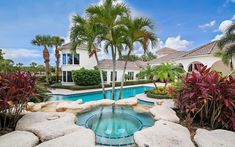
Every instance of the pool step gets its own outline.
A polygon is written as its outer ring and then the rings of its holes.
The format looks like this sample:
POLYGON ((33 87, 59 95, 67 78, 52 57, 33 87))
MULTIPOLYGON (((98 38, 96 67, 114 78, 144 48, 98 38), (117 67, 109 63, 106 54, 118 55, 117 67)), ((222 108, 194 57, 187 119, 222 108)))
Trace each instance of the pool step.
POLYGON ((123 138, 114 139, 108 138, 97 136, 96 137, 96 144, 102 146, 115 146, 119 147, 123 146, 127 147, 125 146, 131 146, 135 145, 134 141, 133 136, 131 136, 123 138))

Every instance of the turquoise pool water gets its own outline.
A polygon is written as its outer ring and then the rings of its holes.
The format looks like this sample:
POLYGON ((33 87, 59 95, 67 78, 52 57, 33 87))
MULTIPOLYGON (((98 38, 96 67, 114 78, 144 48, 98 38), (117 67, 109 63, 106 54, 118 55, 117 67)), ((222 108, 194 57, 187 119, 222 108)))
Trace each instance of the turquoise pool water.
MULTIPOLYGON (((102 91, 97 91, 99 92, 90 92, 77 94, 67 95, 52 95, 52 98, 51 96, 50 101, 57 101, 64 100, 75 101, 79 99, 82 99, 84 103, 85 102, 97 100, 103 99, 102 91)), ((145 86, 137 86, 139 87, 135 87, 125 88, 123 90, 123 99, 133 97, 138 94, 144 93, 145 90, 149 90, 154 88, 153 87, 145 86)), ((111 99, 112 93, 112 91, 111 90, 107 90, 106 93, 107 98, 111 99)), ((115 100, 117 100, 119 95, 120 90, 118 89, 116 89, 115 92, 115 100)))
POLYGON ((130 145, 134 144, 133 134, 137 131, 141 130, 144 128, 153 126, 154 122, 153 118, 150 114, 146 113, 138 113, 134 111, 131 107, 117 107, 113 106, 111 107, 101 107, 85 113, 79 114, 78 113, 76 123, 81 126, 84 126, 91 129, 95 132, 96 136, 96 143, 97 145, 108 146, 123 146, 130 145))

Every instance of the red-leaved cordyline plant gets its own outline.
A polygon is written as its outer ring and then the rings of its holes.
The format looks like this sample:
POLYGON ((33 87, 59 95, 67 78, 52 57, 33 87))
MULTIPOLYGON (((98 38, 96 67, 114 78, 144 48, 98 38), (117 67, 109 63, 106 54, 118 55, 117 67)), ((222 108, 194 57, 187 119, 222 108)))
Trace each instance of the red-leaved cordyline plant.
POLYGON ((28 98, 34 94, 35 87, 36 77, 32 76, 29 72, 25 72, 19 71, 15 73, 11 73, 5 74, 7 73, 1 73, 0 76, 0 129, 4 129, 9 128, 15 129, 14 128, 19 118, 21 113, 26 106, 28 101, 28 98))
POLYGON ((225 129, 235 130, 235 80, 232 76, 226 77, 222 77, 217 73, 219 72, 213 71, 205 66, 203 67, 198 66, 198 71, 193 71, 192 73, 188 73, 185 77, 182 78, 183 86, 179 89, 176 97, 178 106, 181 111, 182 115, 186 117, 190 117, 194 120, 196 119, 200 120, 201 125, 205 124, 209 125, 213 128, 227 128, 225 129))

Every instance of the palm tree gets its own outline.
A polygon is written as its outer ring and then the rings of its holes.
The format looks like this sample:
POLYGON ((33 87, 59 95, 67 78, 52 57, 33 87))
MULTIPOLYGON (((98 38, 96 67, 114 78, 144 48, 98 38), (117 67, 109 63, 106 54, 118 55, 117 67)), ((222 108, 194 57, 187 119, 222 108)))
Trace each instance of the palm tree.
POLYGON ((145 76, 148 80, 152 80, 153 84, 154 84, 155 88, 157 88, 156 81, 155 79, 154 81, 154 68, 150 66, 148 66, 141 72, 143 72, 145 76))
POLYGON ((51 40, 52 38, 52 44, 55 48, 55 52, 56 64, 56 78, 57 84, 59 81, 59 73, 60 59, 60 53, 58 47, 62 45, 64 43, 64 39, 59 37, 60 36, 52 36, 51 40))
POLYGON ((98 52, 98 48, 96 47, 96 43, 97 44, 101 34, 105 31, 103 26, 99 24, 96 24, 94 20, 92 18, 86 19, 78 15, 75 15, 73 18, 73 25, 71 29, 70 37, 72 44, 71 50, 74 52, 76 52, 77 45, 78 46, 84 43, 85 43, 88 45, 88 49, 89 57, 92 57, 94 54, 97 63, 100 74, 102 88, 103 94, 104 99, 106 99, 106 94, 105 89, 103 76, 103 72, 99 67, 100 64, 97 53, 98 52))
MULTIPOLYGON (((138 43, 139 44, 140 44, 143 49, 145 53, 148 49, 148 45, 151 43, 152 46, 155 46, 157 41, 157 37, 156 37, 153 32, 148 31, 153 29, 153 25, 150 19, 144 18, 136 18, 132 19, 131 17, 127 17, 123 19, 122 18, 123 23, 127 28, 127 33, 126 31, 127 38, 126 42, 127 50, 128 50, 127 57, 133 52, 134 48, 134 44, 138 43)), ((125 74, 128 60, 128 57, 125 61, 122 78, 120 91, 119 98, 120 100, 122 96, 122 91, 125 78, 125 74)))
POLYGON ((235 23, 233 23, 226 31, 225 36, 221 38, 218 42, 218 45, 221 50, 220 52, 215 53, 215 56, 219 56, 222 57, 222 60, 224 64, 229 65, 230 63, 231 70, 234 70, 233 63, 232 59, 235 53, 235 23))
POLYGON ((43 51, 43 55, 45 66, 46 77, 46 81, 49 82, 49 76, 50 72, 49 67, 50 57, 48 49, 48 47, 49 47, 53 46, 51 44, 51 37, 48 35, 37 35, 31 42, 32 44, 38 46, 42 46, 44 47, 43 51))
POLYGON ((158 65, 156 66, 154 70, 154 75, 157 81, 158 80, 159 80, 165 83, 165 89, 166 89, 168 82, 173 81, 182 74, 184 73, 184 69, 180 66, 172 64, 166 63, 162 63, 164 64, 158 65))
MULTIPOLYGON (((117 51, 121 45, 116 43, 120 43, 119 39, 115 39, 115 37, 121 37, 117 34, 118 32, 118 31, 117 27, 121 25, 120 22, 120 18, 129 15, 129 9, 123 4, 114 4, 113 0, 104 0, 102 5, 94 5, 88 8, 86 11, 89 16, 93 17, 96 22, 103 25, 106 29, 107 30, 102 39, 104 42, 105 40, 105 46, 111 48, 112 60, 113 64, 113 68, 112 87, 112 99, 114 99, 115 86, 115 82, 116 72, 115 74, 116 69, 116 65, 117 51)), ((107 49, 106 47, 106 51, 108 51, 107 49)))

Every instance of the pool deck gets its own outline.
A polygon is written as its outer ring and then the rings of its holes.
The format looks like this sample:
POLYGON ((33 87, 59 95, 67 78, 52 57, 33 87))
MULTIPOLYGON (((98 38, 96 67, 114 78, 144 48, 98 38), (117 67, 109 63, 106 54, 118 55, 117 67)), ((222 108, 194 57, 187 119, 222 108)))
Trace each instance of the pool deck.
MULTIPOLYGON (((79 90, 74 90, 62 89, 50 88, 52 89, 48 89, 50 90, 52 94, 65 95, 76 94, 89 92, 93 92, 102 91, 102 88, 95 89, 79 90)), ((127 88, 141 86, 147 86, 154 87, 154 84, 153 83, 149 83, 147 84, 140 84, 136 85, 124 86, 124 88, 127 88)), ((159 86, 163 86, 165 84, 163 83, 156 83, 158 87, 159 86)), ((110 90, 113 88, 111 87, 109 87, 104 89, 108 90, 110 90)), ((115 87, 115 89, 120 89, 120 85, 119 87, 115 87)))

